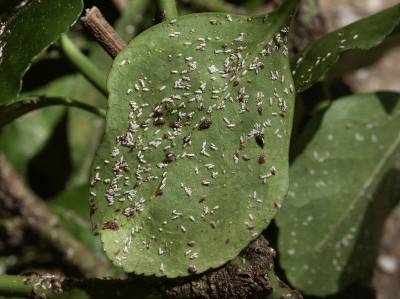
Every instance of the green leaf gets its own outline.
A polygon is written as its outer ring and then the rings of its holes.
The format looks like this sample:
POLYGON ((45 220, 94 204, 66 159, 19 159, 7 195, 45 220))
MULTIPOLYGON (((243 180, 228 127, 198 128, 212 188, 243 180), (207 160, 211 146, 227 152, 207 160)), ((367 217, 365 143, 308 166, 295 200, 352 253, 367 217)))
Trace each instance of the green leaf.
POLYGON ((32 0, 22 2, 14 12, 4 22, 0 22, 0 104, 5 104, 15 101, 18 94, 21 88, 21 79, 29 67, 33 59, 45 48, 58 38, 60 34, 66 31, 76 20, 80 14, 83 8, 83 4, 81 0, 32 0))
POLYGON ((90 212, 89 205, 86 199, 90 188, 86 185, 72 188, 65 191, 48 203, 51 209, 60 219, 66 230, 70 232, 74 238, 81 242, 94 253, 98 256, 104 256, 99 238, 97 238, 92 234, 90 224, 90 212))
POLYGON ((93 186, 91 197, 95 210, 92 219, 96 231, 101 233, 107 255, 117 265, 122 266, 125 271, 148 275, 175 277, 198 273, 217 267, 232 259, 253 239, 257 237, 270 222, 287 191, 288 183, 288 151, 294 102, 293 88, 287 55, 286 34, 297 1, 286 1, 280 9, 266 17, 253 18, 213 13, 188 15, 153 27, 137 37, 114 61, 108 84, 110 94, 105 137, 97 153, 93 168, 93 186))
POLYGON ((390 93, 378 93, 349 96, 335 101, 321 120, 318 116, 305 131, 310 130, 316 125, 320 126, 304 151, 298 158, 290 169, 290 189, 285 207, 278 213, 277 220, 279 231, 279 248, 281 263, 292 285, 311 295, 323 296, 337 292, 352 283, 367 277, 373 269, 385 218, 399 200, 399 170, 395 171, 391 170, 400 148, 400 94, 390 93))
POLYGON ((309 45, 295 61, 292 65, 293 78, 298 93, 305 91, 323 77, 335 64, 343 53, 347 51, 356 49, 363 50, 367 50, 376 46, 383 42, 390 33, 399 25, 400 19, 400 5, 396 5, 391 8, 369 17, 363 19, 326 35, 309 45))

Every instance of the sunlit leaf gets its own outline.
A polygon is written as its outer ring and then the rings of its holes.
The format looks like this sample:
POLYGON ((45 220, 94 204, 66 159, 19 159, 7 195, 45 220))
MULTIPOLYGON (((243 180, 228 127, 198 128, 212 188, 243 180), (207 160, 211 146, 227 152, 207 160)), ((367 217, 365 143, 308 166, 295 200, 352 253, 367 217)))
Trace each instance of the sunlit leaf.
POLYGON ((400 24, 400 5, 397 5, 384 11, 356 22, 326 35, 309 45, 292 64, 293 77, 297 92, 302 92, 308 89, 326 74, 338 60, 343 53, 347 51, 356 49, 361 50, 366 50, 377 46, 384 41, 387 36, 400 24))

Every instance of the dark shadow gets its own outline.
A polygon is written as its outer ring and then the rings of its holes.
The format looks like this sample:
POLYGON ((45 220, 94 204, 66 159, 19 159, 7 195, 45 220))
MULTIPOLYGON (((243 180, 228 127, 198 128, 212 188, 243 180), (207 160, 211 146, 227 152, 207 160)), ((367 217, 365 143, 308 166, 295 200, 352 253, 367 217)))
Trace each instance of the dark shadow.
POLYGON ((389 92, 380 92, 378 93, 377 94, 379 99, 387 114, 393 114, 393 113, 395 110, 396 105, 397 105, 399 100, 399 96, 397 93, 389 92))
POLYGON ((72 166, 68 142, 67 129, 67 115, 66 112, 58 124, 49 140, 45 146, 29 163, 27 172, 30 185, 35 192, 41 197, 46 199, 55 195, 63 190, 70 175, 72 166))
MULTIPOLYGON (((59 57, 55 58, 45 58, 40 60, 33 64, 24 77, 23 92, 28 92, 44 86, 50 82, 54 80, 63 76, 68 75, 75 73, 75 69, 69 61, 63 57, 59 57)), ((53 54, 59 56, 59 53, 55 53, 53 54)), ((48 51, 53 51, 49 49, 48 51)), ((52 50, 55 52, 57 50, 52 50)))
POLYGON ((289 156, 289 161, 291 165, 302 152, 303 152, 307 145, 312 139, 320 127, 322 120, 327 108, 324 109, 322 109, 317 113, 310 119, 308 117, 308 122, 305 123, 297 134, 292 134, 290 145, 289 156))

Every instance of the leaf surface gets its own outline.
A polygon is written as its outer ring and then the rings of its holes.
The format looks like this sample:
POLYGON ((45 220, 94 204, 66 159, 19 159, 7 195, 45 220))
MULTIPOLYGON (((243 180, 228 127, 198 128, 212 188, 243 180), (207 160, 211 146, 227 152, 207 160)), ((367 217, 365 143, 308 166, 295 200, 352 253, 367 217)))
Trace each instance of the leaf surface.
POLYGON ((389 212, 399 200, 400 188, 398 184, 399 170, 392 170, 400 148, 400 95, 393 93, 377 93, 356 95, 340 99, 334 102, 320 121, 317 116, 305 132, 317 124, 320 126, 306 148, 290 168, 290 186, 287 200, 284 207, 277 216, 277 222, 279 229, 279 248, 281 263, 292 285, 310 295, 323 296, 337 292, 352 283, 361 280, 369 275, 374 266, 384 222, 389 212))
POLYGON ((294 100, 293 88, 287 53, 286 37, 291 16, 296 6, 297 1, 287 1, 280 9, 266 17, 251 18, 214 13, 188 15, 153 27, 135 38, 115 60, 110 74, 108 87, 110 94, 105 137, 99 149, 93 166, 91 199, 94 212, 92 219, 95 230, 101 234, 105 250, 109 258, 126 271, 139 274, 174 277, 199 273, 219 266, 232 259, 267 226, 287 192, 288 151, 294 100))
POLYGON ((81 0, 31 0, 29 1, 22 1, 4 21, 0 23, 0 104, 6 104, 15 101, 17 96, 21 89, 21 81, 24 74, 27 70, 35 57, 54 41, 74 23, 80 14, 83 8, 83 4, 81 0))
POLYGON ((296 87, 296 91, 300 93, 308 89, 323 77, 335 64, 344 52, 351 50, 367 50, 377 46, 383 42, 386 38, 400 23, 400 4, 379 13, 356 22, 347 26, 325 35, 318 40, 310 44, 292 64, 293 79, 296 87))

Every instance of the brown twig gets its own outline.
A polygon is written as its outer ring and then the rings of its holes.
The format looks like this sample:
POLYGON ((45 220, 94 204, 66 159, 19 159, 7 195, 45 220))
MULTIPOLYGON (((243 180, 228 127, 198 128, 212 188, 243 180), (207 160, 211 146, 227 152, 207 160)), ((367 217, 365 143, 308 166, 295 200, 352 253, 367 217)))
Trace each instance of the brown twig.
POLYGON ((107 21, 104 17, 99 9, 95 5, 91 8, 86 10, 86 14, 81 19, 86 27, 94 37, 107 52, 112 58, 115 58, 120 51, 126 47, 126 43, 124 41, 114 29, 107 21))
MULTIPOLYGON (((275 295, 280 294, 278 298, 304 299, 299 292, 291 289, 277 278, 273 269, 274 265, 275 251, 269 245, 267 240, 262 235, 244 250, 236 260, 219 269, 192 277, 176 279, 158 279, 140 276, 127 280, 113 279, 109 280, 64 278, 53 274, 36 274, 26 277, 0 275, 0 280, 14 280, 14 287, 10 295, 15 295, 15 290, 21 290, 20 294, 32 293, 36 295, 66 292, 72 289, 79 289, 84 291, 92 298, 131 298, 133 293, 138 298, 160 298, 222 299, 264 299, 274 292, 275 295)), ((6 287, 3 291, 9 290, 7 283, 2 284, 6 287)), ((2 290, 0 287, 0 295, 2 290)))
POLYGON ((12 166, 8 163, 4 157, 0 156, 0 217, 4 219, 14 217, 19 217, 30 230, 36 234, 62 255, 64 260, 71 264, 83 274, 89 277, 102 277, 109 274, 108 269, 104 261, 96 257, 85 247, 82 244, 72 237, 70 233, 64 229, 58 218, 48 208, 44 202, 33 193, 21 177, 15 171, 12 166))

